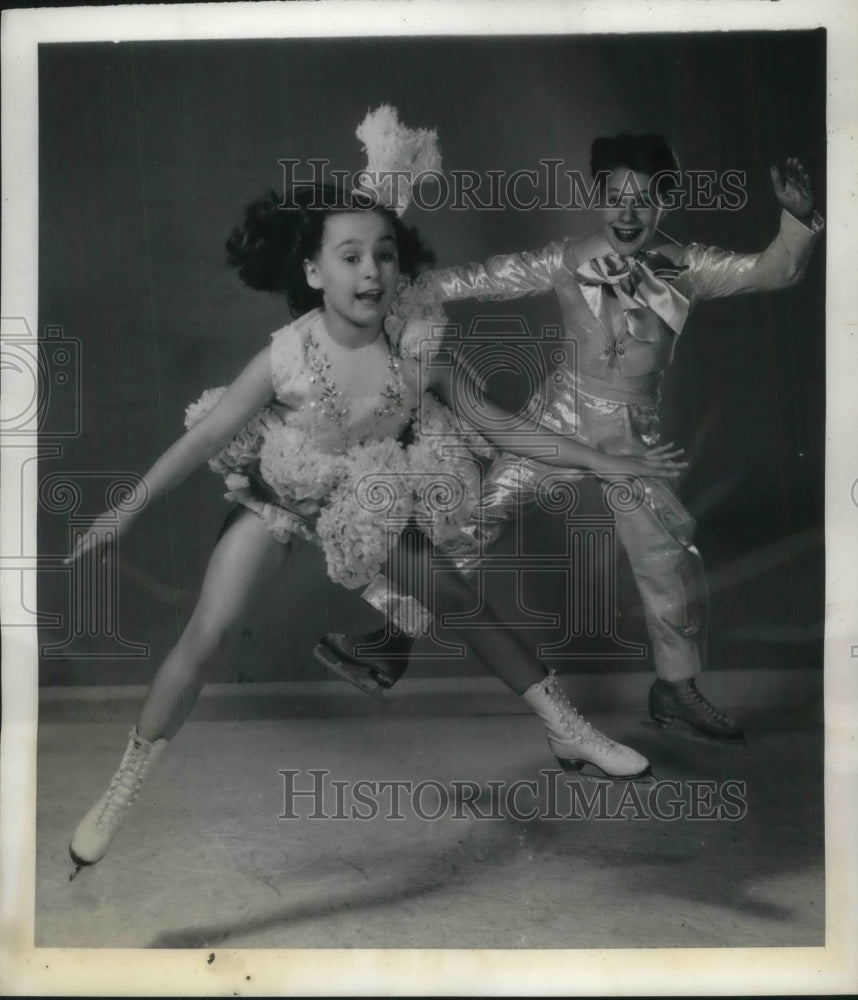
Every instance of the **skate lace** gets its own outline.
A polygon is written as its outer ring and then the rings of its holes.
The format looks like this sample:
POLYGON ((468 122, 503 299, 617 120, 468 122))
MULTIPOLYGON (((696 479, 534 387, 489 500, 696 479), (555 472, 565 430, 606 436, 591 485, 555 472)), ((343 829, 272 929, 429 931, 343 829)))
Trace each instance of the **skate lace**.
POLYGON ((612 750, 616 748, 616 744, 611 739, 592 727, 590 723, 586 721, 569 701, 560 687, 553 670, 551 671, 545 690, 554 705, 562 710, 564 731, 583 744, 588 744, 603 750, 612 750))
POLYGON ((114 776, 105 794, 102 808, 95 822, 96 826, 109 825, 113 823, 117 815, 134 802, 142 786, 142 775, 139 768, 132 770, 123 762, 119 770, 114 776))
POLYGON ((702 694, 697 688, 693 680, 691 680, 688 685, 687 689, 693 700, 697 705, 701 706, 709 717, 721 723, 729 724, 731 720, 724 714, 718 711, 702 694))

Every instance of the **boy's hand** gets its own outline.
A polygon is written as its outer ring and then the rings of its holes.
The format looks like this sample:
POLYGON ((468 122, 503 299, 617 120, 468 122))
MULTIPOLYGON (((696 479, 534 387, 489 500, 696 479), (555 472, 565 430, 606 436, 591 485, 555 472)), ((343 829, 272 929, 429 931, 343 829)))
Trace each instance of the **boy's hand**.
POLYGON ((688 467, 689 463, 680 459, 685 450, 676 447, 671 443, 650 449, 645 456, 635 457, 624 455, 606 455, 596 472, 601 476, 628 476, 658 478, 676 478, 688 467))
POLYGON ((777 166, 771 167, 771 174, 775 196, 781 206, 801 221, 809 220, 812 215, 814 202, 811 181, 800 162, 795 158, 786 159, 783 176, 777 166))

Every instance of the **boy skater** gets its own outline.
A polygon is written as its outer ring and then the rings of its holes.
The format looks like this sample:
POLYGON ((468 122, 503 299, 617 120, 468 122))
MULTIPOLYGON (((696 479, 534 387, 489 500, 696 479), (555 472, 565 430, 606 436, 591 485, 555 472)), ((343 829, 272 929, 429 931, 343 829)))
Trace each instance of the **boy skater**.
MULTIPOLYGON (((782 208, 779 233, 762 253, 740 254, 704 246, 666 244, 657 231, 664 203, 679 178, 677 158, 662 136, 623 134, 593 142, 590 171, 599 184, 602 228, 582 240, 563 239, 540 250, 490 258, 487 262, 429 272, 420 279, 435 300, 508 300, 554 290, 561 308, 565 339, 576 342, 576 368, 560 366, 541 400, 541 420, 548 428, 597 448, 639 456, 658 443, 660 385, 690 310, 706 299, 788 288, 801 281, 822 222, 814 211, 810 181, 800 163, 789 158, 783 173, 772 167, 773 192, 782 208)), ((613 510, 619 537, 628 555, 645 611, 657 678, 649 691, 649 713, 654 724, 672 733, 738 747, 744 743, 741 727, 702 696, 695 679, 704 666, 708 601, 702 558, 693 543, 695 523, 666 479, 645 479, 643 502, 631 509, 613 510)), ((395 626, 359 637, 328 633, 315 650, 319 659, 346 679, 372 693, 381 693, 401 677, 422 616, 419 603, 397 592, 384 577, 376 577, 363 596, 395 626)), ((549 470, 538 462, 503 456, 493 463, 467 533, 473 555, 458 564, 476 567, 484 544, 493 541, 520 504, 535 504, 539 482, 549 470)))

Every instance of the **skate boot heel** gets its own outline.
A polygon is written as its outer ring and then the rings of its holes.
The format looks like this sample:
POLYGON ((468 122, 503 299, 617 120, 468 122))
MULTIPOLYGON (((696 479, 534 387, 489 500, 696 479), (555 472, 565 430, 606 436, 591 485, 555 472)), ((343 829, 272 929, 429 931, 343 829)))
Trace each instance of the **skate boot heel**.
POLYGON ((530 686, 522 696, 545 723, 550 749, 564 771, 573 772, 582 779, 624 781, 648 780, 651 773, 649 761, 635 750, 611 740, 583 719, 567 699, 552 670, 544 680, 530 686))
POLYGON ((673 716, 658 715, 644 720, 640 723, 647 727, 672 736, 679 737, 693 741, 711 743, 716 741, 703 735, 692 724, 673 716))
POLYGON ((650 720, 644 720, 644 724, 654 725, 658 728, 663 728, 672 724, 675 720, 675 716, 658 713, 660 714, 653 714, 650 720))
POLYGON ((595 762, 578 758, 578 759, 565 758, 555 754, 555 758, 564 772, 575 775, 579 780, 595 783, 605 783, 627 781, 639 784, 651 784, 656 780, 648 764, 643 770, 633 774, 616 774, 607 770, 595 762))
POLYGON ((564 771, 579 772, 583 769, 586 762, 580 759, 571 759, 555 755, 555 757, 561 767, 564 771))

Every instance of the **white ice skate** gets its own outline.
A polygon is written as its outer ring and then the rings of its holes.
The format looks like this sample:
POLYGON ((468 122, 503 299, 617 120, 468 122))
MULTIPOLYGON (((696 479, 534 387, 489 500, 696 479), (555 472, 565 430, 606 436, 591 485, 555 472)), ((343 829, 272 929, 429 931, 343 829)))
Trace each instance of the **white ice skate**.
POLYGON ((654 780, 651 775, 649 761, 634 749, 615 742, 586 722, 569 702, 560 686, 554 671, 550 671, 547 678, 525 690, 523 697, 545 723, 549 746, 563 769, 575 772, 581 777, 590 780, 629 780, 650 782, 654 780))
POLYGON ((165 748, 168 741, 162 738, 151 742, 139 736, 134 728, 130 735, 129 742, 119 768, 114 775, 106 792, 86 814, 76 829, 69 846, 69 853, 76 867, 70 876, 70 880, 84 867, 97 863, 106 853, 113 837, 120 827, 139 792, 144 778, 165 748))

